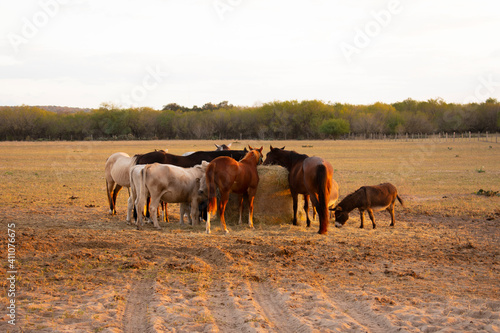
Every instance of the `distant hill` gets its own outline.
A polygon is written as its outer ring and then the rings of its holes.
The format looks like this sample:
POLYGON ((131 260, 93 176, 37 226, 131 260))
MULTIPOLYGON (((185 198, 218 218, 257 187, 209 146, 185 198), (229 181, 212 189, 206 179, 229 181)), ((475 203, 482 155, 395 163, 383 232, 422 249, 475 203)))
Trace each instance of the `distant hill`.
POLYGON ((38 108, 57 113, 63 113, 61 114, 68 113, 85 112, 89 112, 93 109, 89 108, 80 108, 76 107, 60 106, 48 105, 50 106, 43 106, 37 105, 38 108))

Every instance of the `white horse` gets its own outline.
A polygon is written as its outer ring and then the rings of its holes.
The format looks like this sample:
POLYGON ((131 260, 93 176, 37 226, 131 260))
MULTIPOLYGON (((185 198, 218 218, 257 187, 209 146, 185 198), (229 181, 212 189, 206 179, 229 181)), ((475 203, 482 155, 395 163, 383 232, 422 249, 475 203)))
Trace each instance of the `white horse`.
MULTIPOLYGON (((130 179, 129 172, 134 160, 127 153, 119 152, 111 155, 106 161, 105 168, 106 188, 110 211, 109 211, 112 215, 116 214, 116 199, 119 191, 125 186, 128 190, 130 186, 130 179)), ((133 204, 130 199, 130 191, 129 196, 128 206, 132 208, 133 204)), ((126 220, 130 220, 129 215, 126 220)))

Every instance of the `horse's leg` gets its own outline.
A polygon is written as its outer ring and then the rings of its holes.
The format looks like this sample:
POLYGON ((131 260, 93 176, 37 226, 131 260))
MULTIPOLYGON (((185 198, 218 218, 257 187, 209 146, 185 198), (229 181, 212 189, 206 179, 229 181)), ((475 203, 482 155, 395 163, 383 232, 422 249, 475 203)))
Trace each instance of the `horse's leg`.
POLYGON ((364 210, 360 209, 359 210, 361 223, 359 228, 364 228, 364 210))
MULTIPOLYGON (((156 212, 160 203, 161 199, 162 198, 155 199, 157 200, 152 200, 150 197, 150 211, 156 212)), ((152 221, 155 228, 160 229, 161 229, 158 222, 157 214, 153 214, 150 214, 150 218, 152 221)))
MULTIPOLYGON (((249 226, 250 228, 254 228, 253 223, 253 215, 254 203, 255 193, 249 193, 249 226)), ((250 191, 253 192, 257 192, 255 191, 250 191)))
POLYGON ((142 195, 138 195, 136 198, 135 203, 135 211, 137 215, 136 223, 138 231, 139 230, 142 228, 142 227, 144 223, 143 221, 143 217, 145 202, 146 201, 144 197, 142 195))
POLYGON ((151 200, 150 196, 148 196, 146 202, 146 206, 145 210, 146 208, 145 217, 150 221, 151 221, 150 210, 151 200))
POLYGON ((293 225, 297 225, 297 214, 298 198, 298 194, 296 193, 292 193, 293 207, 293 216, 292 223, 293 225))
POLYGON ((191 221, 191 225, 194 225, 196 220, 199 219, 199 211, 197 199, 191 202, 191 212, 190 217, 191 221))
POLYGON ((210 232, 210 213, 211 212, 207 211, 206 227, 206 233, 209 234, 210 234, 211 230, 210 232))
POLYGON ((129 196, 128 200, 127 211, 127 216, 126 218, 127 224, 130 224, 131 217, 134 206, 134 201, 135 196, 129 196))
POLYGON ((394 226, 395 224, 395 220, 394 205, 394 201, 387 209, 389 212, 391 216, 391 222, 390 226, 394 226))
POLYGON ((245 195, 241 194, 239 196, 238 194, 239 208, 239 219, 238 224, 240 225, 242 224, 242 220, 243 204, 244 196, 245 195))
POLYGON ((227 235, 229 232, 227 229, 224 214, 225 210, 229 197, 229 191, 221 191, 221 198, 219 204, 219 214, 222 228, 227 235))
POLYGON ((367 209, 370 218, 372 222, 373 228, 374 229, 376 228, 375 219, 374 220, 373 210, 369 208, 368 211, 367 209))
POLYGON ((169 222, 167 206, 167 202, 162 201, 163 213, 163 221, 167 223, 169 222))
MULTIPOLYGON (((306 194, 303 195, 304 205, 304 210, 306 215, 307 227, 310 227, 311 225, 311 221, 309 217, 309 202, 310 196, 306 194)), ((313 210, 315 206, 314 203, 312 200, 313 205, 313 210)), ((311 197, 311 201, 312 199, 313 200, 313 197, 311 197)))
POLYGON ((184 225, 184 215, 187 209, 187 204, 185 203, 180 203, 180 222, 178 222, 182 225, 184 225))

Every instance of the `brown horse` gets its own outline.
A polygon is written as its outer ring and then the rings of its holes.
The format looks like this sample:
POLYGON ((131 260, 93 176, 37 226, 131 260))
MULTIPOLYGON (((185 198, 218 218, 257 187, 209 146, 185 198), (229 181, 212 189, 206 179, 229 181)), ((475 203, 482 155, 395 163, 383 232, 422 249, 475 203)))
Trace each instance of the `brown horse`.
POLYGON ((214 214, 217 207, 222 227, 227 235, 228 231, 226 226, 224 214, 229 197, 230 191, 239 195, 239 224, 242 224, 242 219, 243 201, 244 195, 248 195, 249 205, 249 226, 253 228, 253 203, 259 181, 259 177, 257 171, 257 165, 262 163, 262 154, 263 146, 259 149, 255 149, 249 146, 250 150, 243 159, 238 162, 232 158, 224 156, 218 157, 211 161, 206 170, 206 183, 209 201, 206 228, 206 232, 210 234, 210 214, 214 214), (216 189, 219 189, 220 195, 220 199, 217 206, 216 189))
POLYGON ((335 212, 335 227, 342 227, 349 218, 349 212, 357 208, 360 213, 360 217, 361 221, 360 228, 363 228, 364 224, 364 211, 367 210, 372 223, 374 230, 376 226, 374 219, 373 211, 387 210, 390 214, 391 218, 391 222, 390 226, 394 226, 395 222, 394 208, 396 199, 404 206, 402 199, 399 196, 396 187, 389 183, 385 183, 375 186, 364 186, 352 193, 346 196, 335 208, 330 209, 335 212))
POLYGON ((289 172, 289 184, 291 193, 293 200, 293 224, 297 226, 297 216, 298 194, 302 194, 304 198, 304 209, 306 214, 307 226, 310 227, 311 223, 308 214, 309 197, 319 216, 320 223, 319 234, 327 234, 329 220, 328 205, 332 188, 332 183, 333 167, 329 162, 319 157, 310 157, 304 154, 300 154, 294 151, 288 151, 283 148, 274 148, 270 145, 270 151, 266 156, 265 165, 276 164, 286 168, 289 172))

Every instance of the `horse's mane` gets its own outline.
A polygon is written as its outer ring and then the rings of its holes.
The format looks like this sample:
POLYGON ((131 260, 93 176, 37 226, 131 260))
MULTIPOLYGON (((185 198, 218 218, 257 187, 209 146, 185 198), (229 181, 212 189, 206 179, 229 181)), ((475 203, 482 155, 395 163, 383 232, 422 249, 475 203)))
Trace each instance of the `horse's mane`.
POLYGON ((289 165, 296 165, 294 164, 305 159, 309 157, 308 155, 304 154, 300 154, 293 150, 291 151, 289 151, 289 157, 291 164, 289 165))

